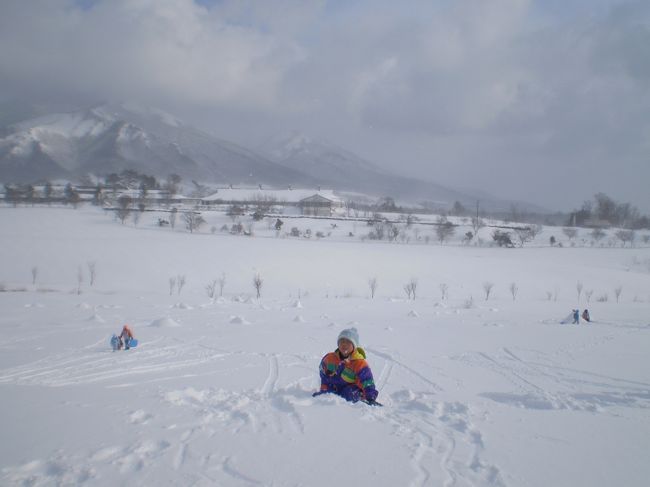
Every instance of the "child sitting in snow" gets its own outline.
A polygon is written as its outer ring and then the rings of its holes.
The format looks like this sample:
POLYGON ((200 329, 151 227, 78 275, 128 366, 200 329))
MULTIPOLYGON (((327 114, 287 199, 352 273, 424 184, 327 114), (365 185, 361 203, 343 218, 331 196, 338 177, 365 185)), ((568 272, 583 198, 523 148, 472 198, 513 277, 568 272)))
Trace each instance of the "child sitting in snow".
POLYGON ((130 343, 134 336, 132 331, 128 324, 125 324, 119 336, 113 336, 117 338, 116 342, 117 348, 114 344, 114 348, 120 349, 125 348, 127 351, 130 347, 130 343))
POLYGON ((579 309, 574 309, 573 312, 573 324, 579 324, 580 316, 579 309))
POLYGON ((352 402, 363 400, 371 404, 379 404, 375 401, 378 395, 371 370, 365 358, 365 351, 359 347, 359 336, 356 328, 349 328, 341 331, 337 339, 338 348, 333 352, 326 354, 321 361, 320 367, 321 389, 315 395, 326 393, 334 393, 352 402))

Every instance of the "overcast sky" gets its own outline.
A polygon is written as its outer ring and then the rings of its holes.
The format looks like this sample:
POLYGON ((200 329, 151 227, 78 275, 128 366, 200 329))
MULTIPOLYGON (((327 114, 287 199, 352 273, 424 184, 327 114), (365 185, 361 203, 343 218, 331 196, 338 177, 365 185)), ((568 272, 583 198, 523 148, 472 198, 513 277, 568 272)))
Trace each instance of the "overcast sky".
POLYGON ((3 99, 136 101, 160 107, 217 136, 253 147, 271 136, 294 129, 341 146, 391 171, 458 187, 481 188, 496 195, 530 201, 554 209, 571 210, 600 191, 650 212, 650 1, 594 0, 181 0, 1 0, 0 5, 0 95, 3 99))

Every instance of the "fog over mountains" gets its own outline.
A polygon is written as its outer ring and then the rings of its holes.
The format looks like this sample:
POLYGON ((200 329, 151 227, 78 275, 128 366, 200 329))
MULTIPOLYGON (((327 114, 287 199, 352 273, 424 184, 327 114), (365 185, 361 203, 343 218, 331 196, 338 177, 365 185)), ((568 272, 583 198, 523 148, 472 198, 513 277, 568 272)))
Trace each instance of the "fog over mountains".
MULTIPOLYGON (((204 183, 309 187, 321 186, 337 190, 364 193, 375 197, 389 196, 404 201, 449 205, 456 201, 472 206, 479 197, 483 206, 493 209, 507 209, 511 203, 493 197, 455 190, 430 182, 389 174, 372 163, 340 147, 310 138, 297 132, 271 140, 253 150, 218 138, 184 123, 164 111, 127 104, 117 105, 112 104, 70 112, 48 114, 0 127, 0 182, 33 182, 57 178, 75 179, 87 174, 102 176, 128 169, 163 178, 172 173, 204 183)), ((518 208, 540 210, 519 201, 518 208)))

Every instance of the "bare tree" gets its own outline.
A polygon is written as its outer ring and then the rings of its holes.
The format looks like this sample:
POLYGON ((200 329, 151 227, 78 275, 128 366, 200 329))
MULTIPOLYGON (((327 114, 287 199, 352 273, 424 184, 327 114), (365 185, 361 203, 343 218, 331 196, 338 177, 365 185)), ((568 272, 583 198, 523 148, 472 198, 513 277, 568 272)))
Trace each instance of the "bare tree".
POLYGON ((544 228, 543 225, 539 224, 533 224, 528 227, 530 235, 532 236, 532 239, 534 239, 542 232, 544 228))
POLYGON ((212 280, 207 284, 205 288, 207 294, 210 299, 214 298, 216 292, 217 280, 212 280))
POLYGON ((81 294, 81 285, 83 282, 83 272, 81 266, 78 267, 77 278, 77 294, 81 294))
POLYGON ((522 228, 514 230, 516 235, 519 241, 519 247, 523 247, 525 243, 533 240, 535 235, 531 228, 522 228))
POLYGON ((439 286, 441 293, 441 300, 445 301, 448 297, 448 285, 445 283, 441 283, 439 286))
POLYGON ((190 211, 183 214, 183 219, 185 223, 186 228, 192 233, 205 223, 205 221, 201 215, 196 212, 190 211))
POLYGON ((180 184, 182 180, 181 176, 175 174, 171 174, 167 176, 166 184, 166 188, 169 192, 170 196, 173 196, 177 194, 180 188, 180 184))
POLYGON ((416 298, 416 292, 417 288, 418 280, 414 278, 410 278, 412 279, 404 286, 404 289, 407 295, 408 299, 412 299, 415 300, 416 298))
POLYGON ((38 268, 37 266, 33 266, 31 269, 32 281, 32 285, 34 285, 36 281, 38 274, 38 268))
POLYGON ((477 216, 472 218, 472 222, 473 234, 475 236, 477 236, 480 229, 484 227, 485 227, 485 222, 479 217, 477 216))
POLYGON ((516 298, 518 291, 518 287, 516 283, 514 282, 512 282, 509 288, 514 302, 516 299, 516 298))
POLYGON ((576 236, 577 236, 578 232, 578 230, 574 228, 568 227, 562 229, 562 231, 567 238, 569 238, 569 239, 571 243, 576 236))
POLYGON ((632 244, 634 242, 636 235, 634 231, 632 230, 620 230, 615 233, 615 236, 622 242, 622 246, 625 247, 626 243, 629 242, 632 244))
POLYGON ((483 289, 485 293, 485 298, 486 302, 488 300, 492 290, 494 286, 494 283, 487 281, 483 283, 483 289))
POLYGON ((606 234, 603 230, 599 228, 595 228, 591 233, 591 238, 597 242, 599 241, 606 236, 606 234))
POLYGON ((175 207, 171 210, 169 218, 170 226, 172 230, 176 228, 175 227, 178 211, 176 207, 175 207))
POLYGON ((588 304, 589 303, 594 291, 593 290, 589 290, 585 291, 585 293, 586 298, 588 304))
POLYGON ((223 296, 223 292, 226 282, 226 277, 225 273, 222 273, 222 274, 218 280, 219 284, 220 293, 220 297, 223 296))
POLYGON ((576 285, 576 288, 578 296, 578 301, 580 301, 581 295, 583 289, 583 285, 582 282, 578 281, 576 285))
POLYGON ((453 224, 447 220, 447 218, 443 216, 439 216, 436 221, 437 226, 435 231, 438 239, 441 245, 447 240, 453 236, 455 232, 455 228, 453 224))
POLYGON ((619 302, 620 296, 622 292, 622 286, 618 285, 614 290, 614 291, 616 298, 617 303, 619 302))
POLYGON ((175 289, 176 285, 176 277, 170 277, 169 280, 169 288, 170 296, 172 295, 175 289))
POLYGON ((179 296, 186 282, 186 276, 184 275, 178 275, 177 278, 177 292, 179 296))
POLYGON ((117 215, 120 220, 123 225, 130 214, 130 210, 132 203, 132 198, 127 195, 122 195, 117 199, 118 206, 117 211, 117 215))
POLYGON ((261 295, 261 291, 263 283, 263 280, 259 273, 256 273, 253 279, 253 282, 256 293, 257 298, 259 299, 261 295))
POLYGON ((412 297, 414 301, 416 298, 416 293, 418 285, 418 281, 416 278, 412 278, 410 281, 410 285, 412 290, 412 297))
POLYGON ((374 298, 375 294, 378 284, 378 281, 376 277, 373 277, 368 280, 368 284, 371 292, 371 298, 375 299, 374 298))
POLYGON ((96 262, 92 261, 90 261, 86 263, 88 268, 90 279, 90 283, 89 281, 90 286, 93 286, 95 282, 96 278, 96 262))

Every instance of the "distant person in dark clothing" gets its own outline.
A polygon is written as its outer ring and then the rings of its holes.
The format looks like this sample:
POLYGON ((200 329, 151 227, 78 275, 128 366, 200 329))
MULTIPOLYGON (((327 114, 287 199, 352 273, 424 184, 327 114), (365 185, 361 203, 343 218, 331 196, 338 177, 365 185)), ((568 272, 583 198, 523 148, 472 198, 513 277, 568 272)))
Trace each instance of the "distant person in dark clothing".
POLYGON ((586 322, 590 322, 590 315, 588 309, 585 309, 582 314, 582 319, 586 321, 586 322))
POLYGON ((573 312, 573 324, 579 324, 580 316, 579 309, 574 309, 573 312))

